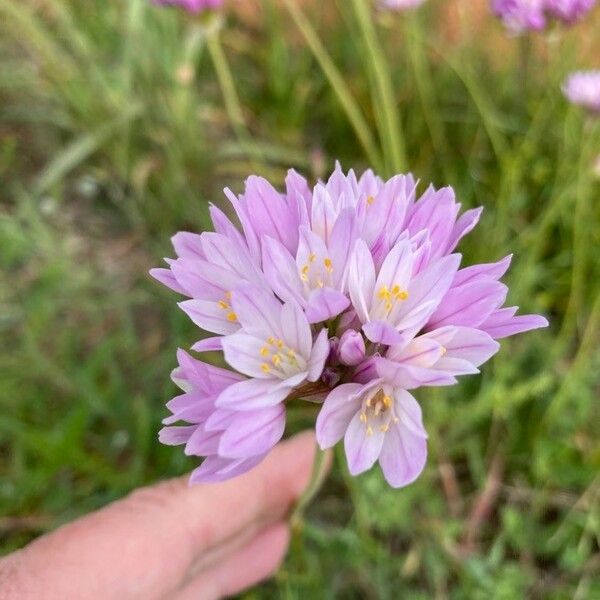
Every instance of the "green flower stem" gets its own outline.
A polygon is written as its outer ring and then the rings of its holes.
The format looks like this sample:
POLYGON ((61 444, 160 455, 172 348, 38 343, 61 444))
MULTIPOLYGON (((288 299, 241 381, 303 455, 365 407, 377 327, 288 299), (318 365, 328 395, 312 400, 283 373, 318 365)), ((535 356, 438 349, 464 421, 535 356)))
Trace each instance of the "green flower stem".
POLYGON ((404 139, 391 76, 391 69, 379 40, 375 24, 373 20, 371 3, 367 0, 352 0, 352 4, 361 33, 363 38, 368 59, 372 67, 380 108, 377 113, 380 125, 380 134, 384 143, 389 156, 387 157, 391 171, 396 173, 405 171, 407 167, 407 159, 404 139))
POLYGON ((440 158, 445 180, 451 183, 453 175, 448 165, 449 145, 439 108, 433 79, 428 59, 419 10, 411 15, 406 15, 404 32, 410 61, 414 74, 414 80, 421 103, 424 116, 436 155, 440 158))
POLYGON ((382 160, 374 138, 362 112, 348 87, 344 78, 335 64, 327 50, 319 38, 315 30, 298 5, 296 0, 282 0, 290 15, 322 70, 338 99, 371 165, 377 170, 382 170, 382 160))
POLYGON ((571 338, 577 332, 578 322, 585 309, 585 292, 588 282, 588 272, 587 265, 590 254, 588 249, 594 246, 593 237, 589 225, 593 220, 592 214, 591 198, 589 194, 592 162, 597 151, 597 143, 600 139, 600 135, 595 136, 592 121, 585 123, 583 137, 588 139, 588 144, 582 144, 579 160, 578 175, 574 191, 575 203, 573 213, 573 239, 571 281, 569 298, 565 312, 559 338, 566 345, 571 338))
POLYGON ((220 87, 229 121, 243 150, 251 157, 255 159, 260 158, 260 153, 253 144, 244 118, 242 107, 229 64, 221 43, 220 32, 221 26, 212 26, 206 30, 206 43, 220 87))
POLYGON ((317 494, 321 487, 326 477, 327 467, 327 462, 326 460, 327 452, 321 450, 317 447, 315 451, 315 456, 310 479, 308 484, 299 498, 290 517, 290 524, 293 531, 297 531, 302 530, 304 513, 308 506, 317 494))

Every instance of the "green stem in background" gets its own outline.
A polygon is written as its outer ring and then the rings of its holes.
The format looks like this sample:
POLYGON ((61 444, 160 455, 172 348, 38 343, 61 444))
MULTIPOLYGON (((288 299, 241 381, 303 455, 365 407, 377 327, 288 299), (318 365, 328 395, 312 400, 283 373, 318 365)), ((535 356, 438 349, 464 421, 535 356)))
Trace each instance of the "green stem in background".
POLYGON ((317 447, 315 450, 315 455, 310 479, 308 484, 299 498, 290 517, 290 523, 292 530, 297 531, 301 530, 303 523, 304 512, 310 503, 318 493, 324 481, 327 470, 327 462, 326 460, 327 452, 321 450, 317 447))
POLYGON ((519 69, 517 72, 520 80, 519 84, 521 88, 522 100, 523 104, 522 108, 527 109, 528 101, 528 89, 529 85, 528 81, 530 76, 532 53, 531 36, 527 35, 523 35, 518 38, 519 64, 519 69))
POLYGON ((381 171, 383 165, 381 157, 368 123, 339 70, 311 24, 297 4, 296 0, 282 0, 295 24, 305 40, 315 59, 318 63, 337 97, 363 149, 368 160, 375 169, 381 171))
MULTIPOLYGON (((573 241, 571 279, 570 293, 559 338, 565 341, 569 340, 577 330, 578 318, 583 318, 584 294, 587 282, 587 261, 589 254, 589 249, 594 246, 589 226, 591 217, 590 212, 590 198, 588 193, 589 187, 584 184, 589 183, 591 166, 596 147, 589 144, 582 145, 580 156, 577 183, 575 191, 575 204, 573 214, 573 241)), ((584 123, 585 136, 589 141, 600 140, 600 136, 594 136, 592 122, 584 123)))
POLYGON ((394 172, 401 172, 407 169, 407 159, 404 139, 392 81, 392 73, 379 39, 375 24, 373 20, 371 3, 367 0, 352 0, 353 9, 363 38, 368 59, 371 65, 375 83, 377 90, 379 109, 376 114, 378 120, 381 138, 388 153, 389 168, 394 172))
POLYGON ((419 11, 415 11, 413 15, 406 15, 404 34, 407 41, 408 54, 414 74, 415 83, 420 99, 424 117, 429 130, 433 147, 436 155, 440 158, 444 177, 449 184, 452 180, 452 174, 448 166, 449 146, 444 127, 443 119, 441 119, 432 76, 428 61, 419 11))
POLYGON ((222 46, 220 35, 221 28, 219 23, 211 23, 206 29, 206 40, 207 46, 219 84, 224 101, 228 118, 242 148, 249 156, 255 159, 260 158, 260 153, 252 143, 244 117, 241 103, 236 89, 235 82, 227 58, 222 46))

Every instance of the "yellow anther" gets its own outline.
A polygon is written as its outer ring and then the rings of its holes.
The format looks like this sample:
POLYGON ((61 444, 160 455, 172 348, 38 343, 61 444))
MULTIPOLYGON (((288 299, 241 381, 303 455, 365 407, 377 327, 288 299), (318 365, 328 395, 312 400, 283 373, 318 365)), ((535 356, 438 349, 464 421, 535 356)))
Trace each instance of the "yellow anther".
POLYGON ((309 265, 304 265, 301 270, 301 272, 300 277, 302 281, 308 281, 309 279, 308 277, 309 265))
POLYGON ((319 279, 316 283, 319 288, 323 288, 324 286, 324 285, 323 281, 319 279))
POLYGON ((229 304, 223 300, 219 300, 218 302, 218 306, 223 309, 225 309, 229 308, 229 304))
POLYGON ((397 295, 401 290, 400 286, 396 284, 392 287, 391 292, 392 294, 397 295))
POLYGON ((260 350, 260 352, 261 356, 265 357, 269 356, 270 352, 268 347, 267 346, 263 346, 260 350))
POLYGON ((233 322, 237 321, 237 315, 233 312, 229 312, 226 317, 228 321, 233 322))
POLYGON ((378 294, 378 298, 381 300, 388 299, 390 296, 390 292, 387 286, 382 286, 379 291, 378 294))
POLYGON ((264 373, 268 373, 270 370, 270 366, 266 363, 262 363, 261 365, 261 369, 264 373))
POLYGON ((278 366, 281 362, 281 356, 278 354, 276 354, 271 357, 271 359, 272 363, 276 366, 278 366))
POLYGON ((316 259, 316 255, 315 253, 311 253, 308 258, 309 262, 313 263, 316 259))
POLYGON ((397 299, 402 300, 402 301, 407 299, 408 297, 408 292, 404 291, 402 291, 398 293, 397 292, 396 297, 397 299))
POLYGON ((367 423, 368 418, 365 412, 361 412, 360 417, 359 417, 361 422, 363 423, 367 423))
POLYGON ((368 436, 372 436, 373 434, 373 430, 371 426, 368 426, 366 431, 366 435, 368 436))
POLYGON ((393 306, 392 302, 388 301, 386 301, 384 306, 385 308, 388 312, 392 310, 393 306))
POLYGON ((369 195, 366 201, 369 206, 373 204, 375 200, 375 198, 373 196, 369 195))
POLYGON ((390 408, 391 407, 393 402, 391 397, 387 395, 384 395, 382 401, 383 399, 383 403, 386 408, 390 408))
POLYGON ((271 336, 267 339, 267 343, 271 345, 273 345, 275 342, 275 340, 273 336, 271 336))
POLYGON ((288 349, 287 353, 290 358, 295 358, 295 353, 293 349, 288 349))
POLYGON ((275 344, 279 349, 283 348, 284 344, 283 340, 279 339, 277 340, 276 340, 275 344))
POLYGON ((231 299, 232 295, 232 292, 230 291, 226 291, 225 294, 224 294, 227 299, 231 299))
POLYGON ((388 431, 389 427, 389 425, 387 424, 380 426, 380 431, 384 433, 388 431))
POLYGON ((447 351, 446 347, 442 346, 441 349, 441 354, 442 356, 446 354, 447 352, 447 351))
POLYGON ((332 272, 333 268, 332 262, 330 258, 325 258, 324 260, 324 264, 326 269, 328 272, 332 272))

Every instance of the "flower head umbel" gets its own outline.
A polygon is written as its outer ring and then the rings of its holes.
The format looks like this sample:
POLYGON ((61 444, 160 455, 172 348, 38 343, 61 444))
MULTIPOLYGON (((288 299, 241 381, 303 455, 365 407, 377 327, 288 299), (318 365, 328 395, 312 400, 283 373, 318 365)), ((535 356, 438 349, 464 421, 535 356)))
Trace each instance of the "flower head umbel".
POLYGON ((594 113, 600 114, 600 71, 581 71, 573 73, 569 76, 563 86, 563 92, 570 102, 583 107, 594 113))
POLYGON ((581 20, 595 5, 598 0, 492 0, 492 10, 501 19, 508 30, 514 33, 519 34, 528 31, 536 31, 543 30, 552 18, 556 19, 567 25, 571 25, 581 20))
POLYGON ((178 7, 191 13, 198 13, 209 10, 220 9, 225 1, 223 0, 154 0, 155 3, 161 5, 178 7))
POLYGON ((493 0, 492 9, 496 15, 500 18, 507 29, 513 33, 522 33, 529 30, 534 31, 538 31, 544 29, 546 25, 546 19, 544 14, 545 4, 545 0, 493 0))
POLYGON ((172 376, 185 393, 167 403, 171 412, 159 437, 166 444, 185 444, 185 453, 207 457, 192 476, 192 481, 217 481, 240 474, 256 465, 283 435, 287 402, 304 399, 323 404, 316 422, 317 440, 324 449, 343 439, 351 473, 360 474, 378 461, 388 482, 397 488, 413 481, 423 469, 427 454, 427 437, 418 402, 412 394, 421 387, 454 385, 460 376, 472 374, 499 349, 498 339, 547 325, 546 319, 537 315, 516 316, 517 307, 503 307, 509 289, 499 281, 510 265, 510 255, 499 261, 460 268, 461 256, 455 251, 459 242, 478 222, 482 209, 462 211, 451 188, 429 189, 417 199, 415 178, 400 174, 384 182, 370 170, 358 178, 352 170, 345 175, 338 165, 329 179, 310 189, 303 177, 291 170, 282 194, 261 177, 250 177, 241 196, 226 190, 239 226, 217 207, 210 207, 215 232, 177 234, 172 241, 178 258, 167 260, 168 268, 151 270, 153 277, 188 298, 180 306, 199 327, 214 334, 192 346, 195 351, 220 351, 231 370, 212 366, 179 351, 179 367, 172 376))
POLYGON ((572 24, 582 19, 595 5, 598 0, 546 0, 546 8, 549 14, 567 24, 572 24))

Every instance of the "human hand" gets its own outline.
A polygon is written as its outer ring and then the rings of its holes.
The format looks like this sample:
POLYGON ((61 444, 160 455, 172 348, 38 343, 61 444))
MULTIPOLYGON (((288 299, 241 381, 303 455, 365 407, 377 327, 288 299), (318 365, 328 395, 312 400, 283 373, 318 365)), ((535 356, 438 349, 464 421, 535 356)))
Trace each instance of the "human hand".
POLYGON ((0 596, 3 600, 136 599, 213 599, 237 593, 271 575, 282 561, 289 541, 289 533, 286 518, 293 504, 308 483, 316 447, 313 433, 303 433, 281 444, 256 468, 244 475, 222 483, 188 486, 187 476, 137 490, 125 498, 39 538, 23 549, 0 560, 0 596))

